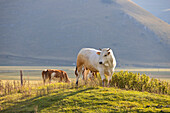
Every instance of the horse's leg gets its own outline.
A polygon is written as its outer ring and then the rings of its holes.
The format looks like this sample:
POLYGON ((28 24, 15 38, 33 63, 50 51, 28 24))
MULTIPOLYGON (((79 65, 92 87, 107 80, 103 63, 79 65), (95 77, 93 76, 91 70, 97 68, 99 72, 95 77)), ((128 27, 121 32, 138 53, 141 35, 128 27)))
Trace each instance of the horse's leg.
POLYGON ((97 78, 97 72, 94 72, 95 78, 97 78))
POLYGON ((45 73, 44 82, 45 83, 48 78, 48 73, 45 73))
POLYGON ((109 87, 111 82, 112 76, 114 74, 110 74, 112 75, 109 75, 108 80, 108 85, 107 86, 109 87))
POLYGON ((85 73, 86 71, 84 67, 82 67, 82 79, 85 80, 85 73))
POLYGON ((85 79, 84 78, 85 84, 87 84, 87 81, 89 76, 90 70, 86 68, 84 75, 85 79))
POLYGON ((103 87, 105 87, 105 79, 106 81, 105 77, 104 72, 102 69, 101 71, 99 71, 101 78, 103 87))
POLYGON ((45 85, 46 79, 46 73, 43 78, 44 82, 45 85))
POLYGON ((51 74, 48 74, 49 82, 50 84, 51 82, 51 74))
POLYGON ((114 70, 113 70, 109 72, 108 85, 109 88, 111 81, 113 74, 114 70))
POLYGON ((60 81, 58 82, 62 82, 62 76, 60 76, 60 81))
POLYGON ((77 68, 78 74, 76 78, 76 84, 78 87, 78 80, 82 72, 82 66, 81 66, 77 68))
POLYGON ((78 76, 76 78, 76 84, 78 87, 78 80, 80 76, 80 73, 78 73, 78 76))
POLYGON ((45 72, 43 70, 42 75, 43 82, 45 85, 45 72))

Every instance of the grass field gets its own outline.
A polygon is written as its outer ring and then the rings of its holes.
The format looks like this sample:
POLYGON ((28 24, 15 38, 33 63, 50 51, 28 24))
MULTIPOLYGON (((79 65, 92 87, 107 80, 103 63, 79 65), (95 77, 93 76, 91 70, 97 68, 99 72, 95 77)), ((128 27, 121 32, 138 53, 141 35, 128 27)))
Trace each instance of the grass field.
POLYGON ((97 86, 84 85, 80 85, 77 89, 73 84, 69 85, 61 83, 54 83, 49 85, 36 87, 35 86, 31 87, 31 93, 26 92, 27 88, 22 91, 15 94, 6 95, 0 97, 0 105, 1 113, 45 113, 72 112, 77 112, 81 113, 86 112, 95 112, 99 113, 108 112, 170 112, 170 96, 168 95, 164 95, 145 92, 132 91, 128 91, 119 89, 113 87, 109 88, 97 86))
MULTIPOLYGON (((89 81, 86 83, 81 80, 79 86, 75 86, 75 78, 74 71, 75 67, 34 67, 30 66, 18 67, 4 67, 0 67, 0 113, 34 113, 71 112, 81 112, 79 113, 88 112, 95 112, 99 113, 108 112, 170 112, 170 88, 166 82, 161 82, 150 79, 152 82, 151 84, 147 83, 147 88, 144 84, 141 91, 137 91, 140 86, 142 82, 145 83, 147 79, 142 75, 143 78, 133 78, 138 76, 136 73, 145 73, 151 77, 160 79, 168 81, 170 78, 169 74, 170 70, 168 69, 116 69, 116 73, 114 75, 120 83, 121 84, 112 84, 111 88, 105 87, 101 87, 100 81, 89 81), (62 83, 58 83, 54 81, 50 84, 44 85, 41 78, 41 71, 45 69, 61 69, 67 72, 72 81, 70 84, 62 83), (20 85, 19 76, 20 75, 19 71, 22 70, 25 78, 23 87, 20 85), (121 86, 128 81, 122 78, 125 74, 125 78, 130 80, 129 84, 132 84, 133 87, 126 85, 125 87, 121 86), (130 72, 133 72, 133 76, 131 78, 131 73, 120 71, 122 70, 130 70, 130 72), (164 94, 164 84, 168 89, 168 93, 164 94), (150 90, 151 88, 153 93, 145 92, 150 90), (140 83, 137 85, 133 85, 133 83, 140 83), (123 79, 124 83, 121 83, 123 79), (118 89, 119 86, 122 89, 118 89)), ((114 79, 113 82, 117 82, 114 79)))
MULTIPOLYGON (((69 77, 69 78, 74 79, 75 77, 74 73, 75 67, 73 66, 55 66, 0 66, 0 80, 19 80, 20 78, 20 70, 23 70, 24 78, 28 80, 41 80, 41 74, 42 70, 47 69, 60 69, 66 71, 69 77)), ((144 73, 149 76, 153 78, 156 78, 170 82, 170 69, 166 69, 150 68, 145 68, 141 69, 137 68, 129 69, 124 69, 116 68, 116 72, 123 70, 123 71, 127 71, 136 73, 140 73, 142 74, 144 73)))

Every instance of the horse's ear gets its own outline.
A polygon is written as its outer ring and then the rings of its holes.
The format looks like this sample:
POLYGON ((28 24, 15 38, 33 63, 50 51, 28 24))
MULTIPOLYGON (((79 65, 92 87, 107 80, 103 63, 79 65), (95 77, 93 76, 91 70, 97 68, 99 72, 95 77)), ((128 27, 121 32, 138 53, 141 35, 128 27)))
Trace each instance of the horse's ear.
POLYGON ((99 56, 101 52, 97 52, 97 53, 99 56))
POLYGON ((112 48, 108 48, 107 51, 108 51, 112 48))

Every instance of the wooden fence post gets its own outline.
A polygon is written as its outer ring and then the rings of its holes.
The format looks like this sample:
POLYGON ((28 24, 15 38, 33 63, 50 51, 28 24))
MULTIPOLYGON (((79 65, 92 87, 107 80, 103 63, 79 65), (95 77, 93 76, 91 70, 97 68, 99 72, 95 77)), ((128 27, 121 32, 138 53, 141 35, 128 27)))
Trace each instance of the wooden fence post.
POLYGON ((23 86, 23 77, 22 70, 20 70, 20 76, 21 82, 21 86, 23 86))

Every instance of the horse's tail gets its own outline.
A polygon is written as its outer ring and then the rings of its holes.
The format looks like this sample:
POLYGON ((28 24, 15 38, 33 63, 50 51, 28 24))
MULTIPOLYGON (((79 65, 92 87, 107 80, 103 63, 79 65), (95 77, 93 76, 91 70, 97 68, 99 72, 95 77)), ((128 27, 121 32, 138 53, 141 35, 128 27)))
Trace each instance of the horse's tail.
POLYGON ((66 82, 70 83, 71 82, 66 72, 64 74, 66 81, 66 82))
POLYGON ((75 72, 76 78, 78 76, 77 69, 77 65, 76 67, 75 72))

